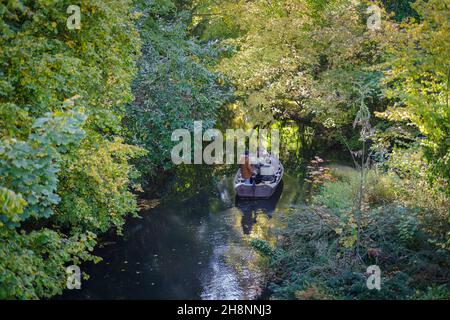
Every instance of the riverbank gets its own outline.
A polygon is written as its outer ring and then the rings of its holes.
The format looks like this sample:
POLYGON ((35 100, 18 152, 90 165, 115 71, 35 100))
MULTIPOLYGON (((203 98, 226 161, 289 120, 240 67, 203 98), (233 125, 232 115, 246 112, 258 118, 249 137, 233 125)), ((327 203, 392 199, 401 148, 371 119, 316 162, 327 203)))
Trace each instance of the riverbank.
POLYGON ((358 190, 359 172, 350 168, 338 167, 322 171, 322 177, 316 176, 316 182, 311 201, 308 205, 297 205, 277 217, 279 221, 275 230, 277 241, 275 245, 262 240, 254 241, 253 246, 266 257, 272 270, 268 287, 274 299, 450 299, 450 292, 448 282, 450 268, 448 263, 449 253, 445 247, 446 235, 448 228, 446 211, 448 207, 448 201, 441 195, 434 193, 430 188, 426 188, 426 182, 415 180, 416 185, 422 185, 421 189, 411 189, 411 181, 405 178, 399 179, 389 173, 373 170, 368 173, 364 205, 364 209, 360 212, 355 211, 354 204, 358 190), (381 271, 381 281, 380 290, 369 290, 367 283, 368 275, 366 268, 375 264, 381 271))

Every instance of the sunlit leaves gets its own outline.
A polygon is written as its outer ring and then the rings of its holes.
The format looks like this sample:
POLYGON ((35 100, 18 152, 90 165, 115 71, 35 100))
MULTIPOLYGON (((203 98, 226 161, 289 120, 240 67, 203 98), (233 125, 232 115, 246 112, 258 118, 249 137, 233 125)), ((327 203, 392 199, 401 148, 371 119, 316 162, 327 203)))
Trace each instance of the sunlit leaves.
POLYGON ((125 144, 122 139, 117 138, 112 141, 104 140, 97 136, 92 136, 87 139, 76 149, 68 153, 63 160, 64 166, 60 175, 63 179, 59 182, 58 193, 63 198, 57 209, 57 220, 64 225, 70 226, 75 230, 88 230, 96 232, 105 232, 114 225, 120 232, 125 221, 124 217, 131 212, 135 212, 136 208, 135 196, 129 191, 130 179, 136 171, 128 164, 129 160, 145 154, 143 150, 137 147, 125 144))
POLYGON ((341 0, 337 1, 324 1, 285 0, 269 3, 262 1, 232 1, 205 9, 214 16, 208 20, 213 26, 220 17, 234 16, 233 24, 239 26, 240 34, 226 41, 235 48, 234 54, 222 60, 219 69, 229 77, 237 87, 240 108, 246 116, 246 123, 253 125, 266 125, 274 120, 272 115, 278 119, 288 120, 293 119, 302 123, 308 123, 320 128, 324 121, 333 121, 335 128, 351 124, 356 111, 353 106, 356 96, 353 84, 363 74, 375 71, 366 69, 374 63, 378 63, 383 52, 377 35, 369 33, 363 20, 362 5, 358 2, 341 0))
POLYGON ((131 10, 131 0, 108 2, 100 0, 83 0, 77 3, 81 9, 81 28, 73 30, 66 28, 67 7, 73 3, 69 0, 59 1, 12 0, 0 3, 0 185, 3 189, 1 194, 0 259, 0 298, 30 298, 49 297, 60 292, 64 286, 64 264, 89 259, 95 236, 90 231, 100 232, 124 224, 124 216, 136 210, 135 196, 128 190, 129 181, 137 175, 129 162, 132 158, 143 154, 142 149, 125 144, 120 137, 123 132, 121 121, 124 114, 124 104, 133 100, 130 86, 136 70, 135 64, 140 51, 140 41, 131 10), (31 233, 22 231, 31 227, 37 229, 31 233), (80 203, 85 203, 87 209, 83 211, 80 203), (61 233, 61 227, 70 237, 61 233))
POLYGON ((7 222, 16 222, 20 221, 18 215, 22 213, 24 207, 27 203, 20 194, 17 194, 10 190, 4 187, 0 187, 0 228, 7 222))
POLYGON ((405 122, 415 125, 426 138, 421 141, 426 150, 425 155, 432 166, 432 171, 435 178, 445 180, 448 186, 450 159, 450 146, 448 138, 450 134, 450 115, 449 100, 450 62, 449 58, 450 46, 450 1, 417 1, 413 6, 422 19, 419 23, 404 23, 398 34, 398 43, 391 50, 393 58, 390 62, 390 68, 386 73, 387 95, 396 101, 382 116, 390 120, 405 122))

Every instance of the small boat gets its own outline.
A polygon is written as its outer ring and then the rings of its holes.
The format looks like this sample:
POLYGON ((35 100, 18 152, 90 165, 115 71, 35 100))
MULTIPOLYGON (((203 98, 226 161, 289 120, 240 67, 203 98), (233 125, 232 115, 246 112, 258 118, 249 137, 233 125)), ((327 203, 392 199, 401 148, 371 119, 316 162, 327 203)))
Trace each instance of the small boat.
POLYGON ((235 187, 236 195, 241 198, 269 198, 274 194, 282 179, 284 173, 284 169, 277 157, 267 154, 266 156, 259 158, 256 165, 254 165, 259 174, 253 175, 252 184, 245 184, 241 174, 241 170, 239 168, 235 177, 235 187))

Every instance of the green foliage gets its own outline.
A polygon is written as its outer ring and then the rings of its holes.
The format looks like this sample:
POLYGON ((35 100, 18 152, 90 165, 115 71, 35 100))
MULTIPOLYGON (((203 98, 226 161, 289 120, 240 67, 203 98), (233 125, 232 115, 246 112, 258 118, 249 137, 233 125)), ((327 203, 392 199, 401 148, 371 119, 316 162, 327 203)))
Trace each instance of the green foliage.
POLYGON ((10 190, 4 187, 0 187, 0 202, 2 205, 0 209, 0 227, 3 227, 5 223, 15 223, 20 221, 19 215, 23 213, 23 209, 27 202, 23 198, 21 194, 17 194, 10 190))
POLYGON ((450 22, 449 0, 442 1, 438 0, 426 1, 418 0, 413 6, 422 19, 419 23, 403 23, 397 35, 398 39, 390 51, 392 58, 389 63, 390 68, 386 71, 387 95, 394 102, 381 116, 389 120, 410 123, 416 127, 425 138, 420 140, 425 152, 424 154, 430 165, 430 172, 433 179, 445 185, 445 192, 450 193, 448 185, 449 173, 450 146, 448 137, 450 133, 450 119, 449 94, 450 69, 448 61, 448 53, 450 49, 450 22))
POLYGON ((428 165, 425 161, 420 148, 412 148, 407 150, 399 149, 394 151, 387 162, 388 170, 386 174, 381 175, 375 171, 371 172, 368 177, 367 202, 375 204, 397 203, 405 207, 411 208, 418 212, 418 218, 427 229, 428 233, 432 234, 434 238, 433 243, 439 249, 449 249, 448 236, 448 217, 449 199, 446 194, 440 191, 443 187, 436 186, 436 183, 432 183, 427 179, 428 165))
POLYGON ((425 290, 423 291, 417 291, 414 298, 420 300, 448 300, 449 298, 449 294, 447 289, 445 285, 435 286, 437 285, 429 287, 425 290))
POLYGON ((139 169, 148 176, 154 175, 159 169, 171 169, 170 152, 175 143, 171 141, 171 133, 178 128, 193 129, 193 121, 201 120, 205 129, 213 126, 218 116, 219 107, 229 98, 229 90, 224 85, 220 75, 210 71, 207 67, 213 60, 218 53, 217 45, 211 42, 200 42, 189 36, 188 27, 190 16, 190 12, 177 10, 172 1, 138 1, 138 8, 140 16, 138 24, 143 43, 142 56, 139 62, 139 73, 134 82, 133 88, 136 98, 134 102, 128 105, 125 121, 129 131, 129 142, 143 147, 149 151, 148 156, 140 160, 138 164, 139 169))
POLYGON ((331 182, 328 181, 324 183, 322 192, 314 196, 313 202, 317 204, 326 206, 333 209, 337 215, 338 214, 343 211, 352 209, 354 205, 354 198, 357 193, 357 186, 355 183, 351 183, 347 181, 331 182))
POLYGON ((58 188, 58 192, 61 196, 61 201, 57 208, 57 215, 56 220, 63 225, 70 226, 74 229, 83 231, 87 230, 99 233, 105 232, 113 226, 120 232, 125 221, 124 218, 127 214, 136 212, 136 203, 135 196, 128 190, 131 183, 130 178, 136 178, 137 172, 129 164, 130 159, 146 154, 143 150, 137 147, 124 144, 121 138, 117 138, 112 141, 105 140, 94 136, 84 141, 80 147, 68 153, 63 160, 64 168, 60 174, 61 179, 58 188))
MULTIPOLYGON (((60 202, 60 197, 56 194, 57 184, 57 174, 60 168, 58 162, 61 158, 61 154, 65 152, 76 143, 82 139, 84 132, 81 128, 85 118, 82 113, 65 113, 48 114, 44 117, 36 119, 32 126, 32 132, 26 141, 12 139, 0 141, 0 184, 19 194, 28 204, 20 215, 18 220, 24 220, 31 216, 35 218, 48 218, 53 212, 52 207, 60 202)), ((6 223, 3 214, 0 218, 6 223)))
POLYGON ((278 251, 284 254, 270 257, 274 274, 270 287, 275 299, 412 299, 421 298, 431 285, 440 287, 438 293, 429 293, 437 297, 448 297, 450 288, 442 283, 448 276, 448 267, 447 252, 437 251, 428 243, 434 237, 427 233, 427 226, 420 222, 413 210, 402 207, 385 206, 364 211, 362 218, 361 250, 365 252, 361 259, 354 257, 354 246, 347 246, 347 235, 340 230, 342 226, 339 220, 329 208, 300 207, 292 209, 281 218, 285 227, 280 231, 285 239, 278 244, 278 251), (366 284, 366 267, 375 263, 381 268, 382 274, 381 290, 368 290, 366 284))
POLYGON ((134 77, 140 44, 130 0, 119 0, 109 4, 99 0, 81 1, 81 30, 70 30, 66 27, 67 9, 72 1, 23 1, 14 0, 0 3, 0 237, 0 297, 21 299, 49 297, 60 293, 65 286, 65 265, 93 259, 90 253, 95 243, 96 234, 115 226, 119 229, 123 224, 125 215, 136 211, 135 197, 129 190, 130 181, 136 177, 135 169, 129 164, 131 159, 143 155, 143 149, 124 144, 122 122, 125 103, 132 101, 131 82, 134 77))
MULTIPOLYGON (((124 102, 131 100, 132 96, 129 84, 135 70, 135 61, 139 48, 139 38, 129 14, 131 0, 119 0, 112 6, 100 0, 81 1, 82 15, 81 30, 70 30, 66 27, 67 7, 73 2, 67 1, 12 1, 0 4, 0 25, 2 30, 0 38, 0 72, 2 79, 0 103, 10 102, 20 107, 34 106, 27 111, 38 116, 52 108, 58 108, 63 100, 78 94, 81 98, 80 104, 89 106, 88 112, 111 112, 124 102)), ((108 119, 96 118, 94 122, 105 123, 108 119)))
POLYGON ((274 251, 271 247, 266 241, 259 239, 252 239, 251 242, 251 246, 256 250, 266 256, 270 257, 274 255, 274 251))
POLYGON ((397 21, 401 21, 407 18, 411 17, 418 18, 417 12, 413 9, 411 5, 416 1, 414 0, 381 0, 381 2, 384 6, 388 12, 392 12, 395 14, 395 18, 397 21))
POLYGON ((14 230, 0 231, 0 299, 29 299, 48 298, 61 293, 66 284, 67 275, 64 267, 72 264, 78 265, 83 261, 97 261, 90 253, 96 243, 95 234, 90 233, 67 237, 58 232, 44 228, 30 233, 18 232, 14 230))
MULTIPOLYGON (((229 77, 237 88, 236 93, 240 99, 237 104, 245 124, 265 126, 277 119, 293 120, 302 125, 302 130, 312 126, 316 138, 328 140, 336 138, 332 136, 336 129, 351 125, 356 111, 354 105, 358 98, 357 92, 353 87, 354 83, 362 78, 373 82, 379 89, 380 72, 372 66, 382 62, 383 47, 381 40, 384 34, 384 28, 379 34, 368 32, 361 13, 361 8, 352 1, 312 1, 284 0, 269 4, 262 1, 224 1, 218 6, 210 5, 203 11, 207 16, 207 22, 215 28, 215 23, 225 20, 229 16, 233 16, 229 24, 229 29, 240 29, 239 36, 228 39, 226 43, 235 48, 234 54, 221 60, 219 70, 229 77)), ((372 97, 377 98, 377 93, 375 89, 372 97)))

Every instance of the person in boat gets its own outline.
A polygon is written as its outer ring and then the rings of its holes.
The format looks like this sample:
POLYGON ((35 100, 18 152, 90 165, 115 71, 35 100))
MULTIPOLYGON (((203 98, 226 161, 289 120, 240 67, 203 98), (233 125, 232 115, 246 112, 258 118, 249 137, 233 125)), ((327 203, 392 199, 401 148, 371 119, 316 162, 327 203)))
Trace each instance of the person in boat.
POLYGON ((254 181, 257 184, 261 183, 262 179, 261 170, 261 165, 262 167, 270 155, 269 154, 265 149, 261 147, 257 147, 257 156, 256 173, 254 181))
POLYGON ((241 156, 240 165, 240 169, 243 180, 244 178, 244 183, 250 185, 252 184, 252 180, 253 170, 252 166, 250 163, 249 151, 247 149, 244 154, 242 158, 241 156))

